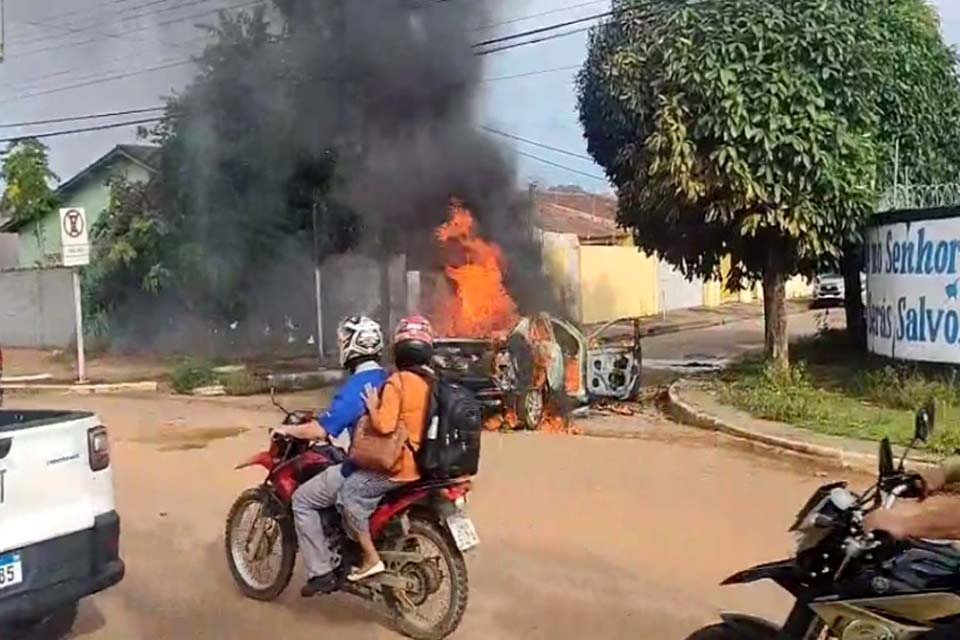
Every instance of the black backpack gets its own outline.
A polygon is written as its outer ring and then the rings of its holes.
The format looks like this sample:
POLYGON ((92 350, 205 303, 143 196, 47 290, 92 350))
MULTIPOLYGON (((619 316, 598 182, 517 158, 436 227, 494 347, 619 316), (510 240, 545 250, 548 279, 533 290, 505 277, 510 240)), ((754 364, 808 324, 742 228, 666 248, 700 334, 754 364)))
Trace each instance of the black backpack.
POLYGON ((439 377, 432 380, 430 407, 421 444, 415 455, 420 472, 425 479, 449 479, 474 475, 478 472, 483 419, 482 405, 474 393, 460 384, 439 377))

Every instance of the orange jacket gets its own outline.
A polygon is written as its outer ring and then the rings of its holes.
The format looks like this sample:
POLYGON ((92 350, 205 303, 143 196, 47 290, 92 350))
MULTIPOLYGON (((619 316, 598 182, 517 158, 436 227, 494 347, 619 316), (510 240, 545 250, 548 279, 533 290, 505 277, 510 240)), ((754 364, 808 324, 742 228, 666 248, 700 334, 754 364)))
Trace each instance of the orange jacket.
POLYGON ((370 413, 371 425, 377 432, 386 435, 394 432, 399 421, 403 422, 407 430, 411 447, 404 447, 399 468, 390 478, 398 482, 409 482, 419 480, 420 474, 412 451, 419 450, 423 438, 430 401, 430 383, 419 375, 411 372, 397 371, 389 377, 382 391, 380 407, 370 413))

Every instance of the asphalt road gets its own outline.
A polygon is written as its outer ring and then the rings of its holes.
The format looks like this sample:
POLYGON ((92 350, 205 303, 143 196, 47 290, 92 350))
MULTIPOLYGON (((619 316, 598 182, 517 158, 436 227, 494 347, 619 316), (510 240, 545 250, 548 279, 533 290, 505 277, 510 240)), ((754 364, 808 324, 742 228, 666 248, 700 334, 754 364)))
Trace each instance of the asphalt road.
MULTIPOLYGON (((465 620, 455 639, 678 639, 715 618, 720 608, 737 609, 780 619, 791 604, 773 585, 720 589, 719 580, 738 569, 789 554, 792 544, 785 530, 793 514, 823 480, 809 465, 796 466, 735 449, 717 436, 676 426, 652 414, 629 419, 646 430, 646 437, 630 441, 543 434, 492 434, 485 436, 482 469, 468 507, 484 542, 469 558, 471 593, 465 620)), ((398 637, 375 608, 344 595, 305 601, 298 596, 301 573, 280 600, 265 604, 244 599, 234 587, 225 564, 222 537, 225 513, 237 494, 262 479, 256 470, 233 472, 234 463, 265 445, 267 432, 258 427, 278 420, 266 399, 187 400, 158 397, 9 396, 10 406, 97 410, 112 430, 114 469, 123 528, 122 549, 129 573, 120 586, 83 602, 75 636, 86 640, 195 639, 332 638, 362 640, 398 637)), ((291 404, 316 405, 316 398, 302 395, 291 404)))
MULTIPOLYGON (((721 363, 750 352, 761 352, 764 345, 764 324, 762 318, 738 321, 710 328, 684 331, 645 338, 643 342, 644 369, 659 369, 682 368, 687 363, 721 363)), ((821 326, 842 327, 846 324, 842 307, 790 315, 788 319, 788 331, 792 340, 815 334, 821 326)))

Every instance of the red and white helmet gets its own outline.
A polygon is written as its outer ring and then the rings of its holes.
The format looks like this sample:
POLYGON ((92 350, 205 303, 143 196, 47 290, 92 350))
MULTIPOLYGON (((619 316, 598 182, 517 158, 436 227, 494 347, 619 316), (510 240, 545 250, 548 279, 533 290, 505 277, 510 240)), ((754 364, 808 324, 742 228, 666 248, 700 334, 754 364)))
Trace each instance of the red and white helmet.
POLYGON ((395 345, 405 341, 416 340, 432 346, 434 341, 434 336, 432 327, 429 321, 424 316, 417 315, 401 318, 396 328, 394 334, 394 343, 395 345))
POLYGON ((408 367, 429 366, 433 356, 434 334, 429 321, 421 316, 410 316, 399 321, 394 333, 394 353, 397 366, 402 369, 408 367))
POLYGON ((360 358, 369 359, 377 359, 381 357, 384 346, 383 334, 379 323, 366 316, 360 315, 354 315, 344 318, 340 323, 337 331, 340 366, 347 367, 354 361, 360 358))

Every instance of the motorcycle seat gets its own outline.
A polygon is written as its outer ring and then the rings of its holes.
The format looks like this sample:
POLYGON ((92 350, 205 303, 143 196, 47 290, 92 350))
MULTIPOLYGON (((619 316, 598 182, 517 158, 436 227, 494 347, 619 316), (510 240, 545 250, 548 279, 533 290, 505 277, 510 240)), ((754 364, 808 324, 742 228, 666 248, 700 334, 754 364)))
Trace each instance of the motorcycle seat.
POLYGON ((382 499, 380 504, 385 504, 397 501, 410 494, 422 490, 433 491, 461 484, 467 480, 462 478, 455 479, 431 480, 423 479, 404 484, 387 492, 382 499))

